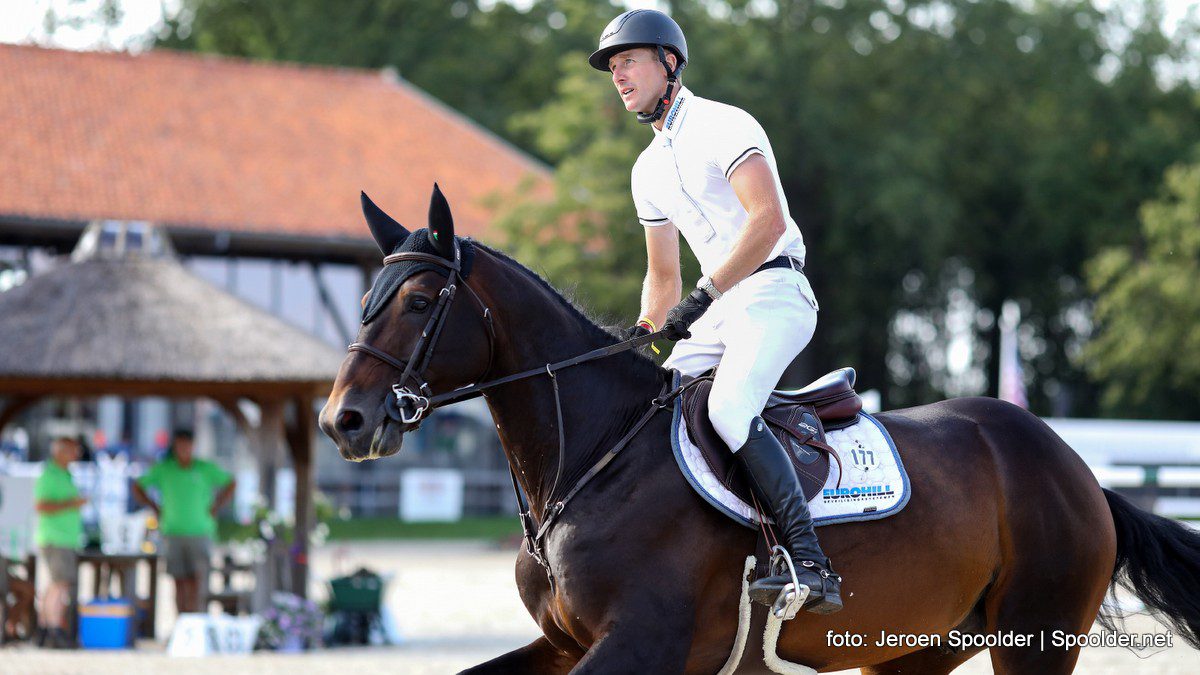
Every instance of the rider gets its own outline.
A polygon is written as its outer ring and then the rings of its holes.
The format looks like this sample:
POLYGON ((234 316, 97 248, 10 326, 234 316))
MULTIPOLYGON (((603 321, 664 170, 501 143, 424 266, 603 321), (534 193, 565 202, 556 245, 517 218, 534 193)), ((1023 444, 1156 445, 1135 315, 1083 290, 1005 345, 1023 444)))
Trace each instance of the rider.
MULTIPOLYGON (((746 111, 694 95, 679 78, 689 56, 683 32, 672 18, 656 10, 632 10, 619 15, 605 29, 588 63, 598 70, 610 72, 624 107, 653 129, 654 137, 632 168, 632 191, 639 221, 644 226, 649 264, 642 295, 642 316, 627 336, 646 335, 662 325, 668 339, 679 340, 665 366, 695 376, 719 364, 710 395, 710 417, 714 428, 741 461, 758 496, 777 523, 790 552, 799 581, 811 588, 806 610, 823 614, 841 610, 840 581, 818 544, 808 504, 786 451, 758 416, 785 369, 810 341, 815 329, 818 305, 803 271, 805 249, 799 228, 789 215, 771 146, 761 126, 746 111), (678 238, 680 230, 700 262, 704 275, 683 301, 678 238)), ((769 606, 792 577, 788 573, 757 580, 751 587, 751 597, 769 606)))

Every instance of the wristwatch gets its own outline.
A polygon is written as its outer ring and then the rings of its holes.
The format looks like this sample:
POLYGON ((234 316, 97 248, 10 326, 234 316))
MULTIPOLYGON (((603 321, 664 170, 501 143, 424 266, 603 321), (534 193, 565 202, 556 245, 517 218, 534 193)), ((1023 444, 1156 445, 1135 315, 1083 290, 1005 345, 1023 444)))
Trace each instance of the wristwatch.
POLYGON ((716 287, 711 277, 706 275, 700 278, 697 284, 697 288, 704 291, 711 298, 715 301, 723 295, 716 287))

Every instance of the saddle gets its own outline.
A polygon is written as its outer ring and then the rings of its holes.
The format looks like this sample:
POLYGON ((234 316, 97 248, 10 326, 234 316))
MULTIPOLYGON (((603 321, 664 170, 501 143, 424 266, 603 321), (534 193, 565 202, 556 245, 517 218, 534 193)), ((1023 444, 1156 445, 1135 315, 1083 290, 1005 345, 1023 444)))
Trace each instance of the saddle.
MULTIPOLYGON (((772 393, 762 414, 770 430, 788 451, 806 497, 811 500, 819 493, 828 478, 831 457, 841 465, 840 459, 825 439, 825 431, 844 428, 855 423, 863 403, 854 389, 855 370, 848 367, 832 372, 801 389, 792 391, 778 390, 772 393)), ((749 481, 734 458, 733 453, 713 428, 708 413, 708 401, 714 376, 706 374, 684 383, 682 394, 682 411, 689 437, 701 451, 705 461, 724 486, 748 504, 755 504, 749 481)))

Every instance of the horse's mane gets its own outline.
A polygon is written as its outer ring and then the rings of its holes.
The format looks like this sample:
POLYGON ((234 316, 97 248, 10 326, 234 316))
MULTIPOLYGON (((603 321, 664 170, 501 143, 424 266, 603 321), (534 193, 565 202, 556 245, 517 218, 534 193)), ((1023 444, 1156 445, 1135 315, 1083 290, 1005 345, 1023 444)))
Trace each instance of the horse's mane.
MULTIPOLYGON (((622 339, 600 325, 581 308, 565 296, 540 275, 508 255, 500 251, 472 239, 472 244, 495 256, 514 268, 544 289, 551 297, 597 339, 602 340, 605 345, 615 344, 622 339)), ((657 372, 661 367, 649 357, 635 350, 625 352, 633 357, 636 363, 654 368, 657 372)))

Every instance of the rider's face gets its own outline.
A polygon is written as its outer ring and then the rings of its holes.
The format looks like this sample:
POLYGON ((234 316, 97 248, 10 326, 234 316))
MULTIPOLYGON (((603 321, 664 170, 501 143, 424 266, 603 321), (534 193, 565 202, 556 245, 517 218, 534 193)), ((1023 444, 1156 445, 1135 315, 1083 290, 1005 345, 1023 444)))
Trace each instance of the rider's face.
MULTIPOLYGON (((608 65, 612 74, 612 80, 627 111, 634 112, 650 112, 654 110, 659 96, 666 90, 666 73, 658 59, 655 51, 648 48, 633 48, 618 53, 610 57, 608 65)), ((674 54, 667 54, 668 63, 674 65, 674 54)))

